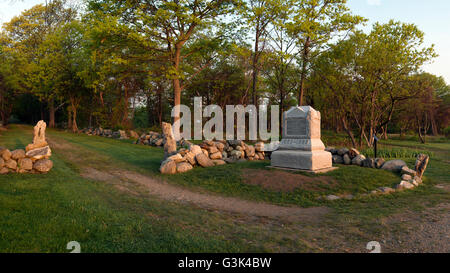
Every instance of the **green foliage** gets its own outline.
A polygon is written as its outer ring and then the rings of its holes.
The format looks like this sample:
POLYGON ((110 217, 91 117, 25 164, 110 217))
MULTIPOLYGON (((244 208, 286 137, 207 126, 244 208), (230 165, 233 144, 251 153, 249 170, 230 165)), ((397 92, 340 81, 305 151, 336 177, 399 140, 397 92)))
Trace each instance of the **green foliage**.
MULTIPOLYGON (((426 154, 430 156, 430 157, 434 157, 434 153, 430 151, 425 150, 421 150, 406 148, 393 148, 391 149, 383 148, 381 149, 377 149, 377 157, 383 158, 386 159, 415 159, 420 154, 426 154)), ((373 148, 368 148, 361 151, 361 153, 367 157, 373 158, 375 157, 373 148)))
POLYGON ((443 132, 446 137, 449 138, 450 138, 450 126, 448 127, 446 127, 443 132))
POLYGON ((140 108, 136 108, 134 112, 133 121, 134 128, 145 128, 149 127, 148 117, 148 113, 146 108, 144 107, 138 107, 140 108))

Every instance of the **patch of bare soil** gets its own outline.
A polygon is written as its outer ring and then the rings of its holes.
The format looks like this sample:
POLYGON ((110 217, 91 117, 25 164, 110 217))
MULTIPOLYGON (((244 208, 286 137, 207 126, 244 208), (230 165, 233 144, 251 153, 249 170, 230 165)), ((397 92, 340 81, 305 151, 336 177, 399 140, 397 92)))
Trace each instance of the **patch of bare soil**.
POLYGON ((244 183, 251 185, 257 185, 269 190, 285 192, 291 192, 297 189, 302 189, 312 191, 325 191, 324 187, 333 187, 337 185, 337 181, 332 177, 321 176, 319 177, 311 177, 299 174, 276 170, 262 170, 246 169, 244 172, 244 183))
POLYGON ((130 181, 138 184, 144 187, 150 195, 153 195, 166 200, 180 202, 187 202, 201 207, 241 214, 248 214, 256 216, 275 218, 281 217, 289 221, 302 221, 315 222, 319 220, 321 216, 329 212, 328 208, 322 207, 310 208, 286 207, 263 203, 249 201, 231 197, 224 197, 216 195, 193 192, 189 190, 162 182, 150 177, 145 176, 134 172, 122 170, 116 170, 111 173, 106 173, 102 171, 89 169, 86 169, 82 171, 84 177, 107 182, 112 180, 112 176, 123 181, 130 181))
POLYGON ((397 214, 392 216, 387 219, 387 224, 400 226, 401 230, 390 234, 385 237, 384 242, 386 248, 386 252, 413 253, 450 253, 450 204, 445 203, 433 208, 430 208, 421 213, 411 212, 397 214))

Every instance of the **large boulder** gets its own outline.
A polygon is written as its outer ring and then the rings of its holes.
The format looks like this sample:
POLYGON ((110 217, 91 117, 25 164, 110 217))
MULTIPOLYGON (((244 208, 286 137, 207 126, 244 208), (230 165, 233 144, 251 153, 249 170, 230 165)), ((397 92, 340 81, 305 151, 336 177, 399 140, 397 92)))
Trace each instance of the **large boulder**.
POLYGON ((160 172, 163 174, 175 174, 177 171, 177 165, 175 161, 168 159, 166 159, 166 160, 162 162, 160 168, 160 172))
POLYGON ((222 158, 222 153, 219 151, 216 152, 209 155, 209 157, 213 160, 223 159, 222 158))
POLYGON ((361 154, 356 156, 352 159, 352 163, 353 165, 362 166, 363 161, 366 159, 364 155, 361 154))
POLYGON ((5 150, 1 151, 1 157, 6 161, 10 160, 12 155, 10 151, 7 149, 3 149, 5 150))
POLYGON ((247 157, 254 157, 255 155, 255 150, 254 146, 250 145, 247 145, 245 148, 245 153, 247 157))
POLYGON ((410 189, 414 188, 414 185, 411 183, 407 181, 401 181, 400 184, 399 183, 396 187, 396 189, 401 190, 406 189, 410 189))
POLYGON ((375 166, 377 169, 381 169, 383 165, 385 162, 386 161, 382 158, 376 158, 375 161, 375 166))
POLYGON ((218 165, 223 165, 227 164, 226 161, 222 160, 212 160, 213 164, 217 166, 218 165))
POLYGON ((419 154, 416 161, 415 166, 416 175, 421 179, 427 167, 429 160, 429 156, 424 154, 419 154))
POLYGON ((333 164, 344 164, 344 161, 342 156, 338 155, 334 155, 333 154, 332 159, 333 164))
POLYGON ((53 163, 51 160, 47 159, 43 159, 36 161, 33 165, 33 169, 41 173, 45 173, 49 172, 52 168, 53 167, 53 163))
POLYGON ((362 167, 369 168, 376 168, 376 160, 373 158, 369 158, 365 159, 362 163, 362 167))
POLYGON ((351 165, 352 162, 350 156, 347 154, 346 153, 343 157, 344 164, 347 165, 351 165))
POLYGON ((410 176, 412 177, 416 176, 416 171, 415 171, 411 169, 407 166, 403 166, 401 169, 401 174, 405 174, 410 176))
POLYGON ((24 158, 25 158, 25 151, 21 149, 18 149, 11 152, 11 158, 17 161, 18 160, 24 158))
POLYGON ((171 124, 163 122, 162 125, 163 134, 164 138, 164 147, 165 157, 167 157, 177 152, 177 147, 175 139, 173 133, 171 124))
POLYGON ((17 168, 17 162, 15 160, 11 159, 10 159, 6 161, 5 162, 5 167, 6 167, 12 170, 16 170, 17 168))
POLYGON ((119 132, 119 138, 122 139, 128 139, 128 137, 126 131, 122 130, 117 131, 119 132))
POLYGON ((135 131, 131 130, 129 132, 130 138, 135 139, 139 139, 139 136, 135 131))
POLYGON ((337 155, 343 156, 349 152, 349 149, 347 148, 342 148, 340 149, 339 149, 337 153, 339 154, 337 155))
POLYGON ((189 151, 189 152, 186 153, 184 157, 187 162, 193 166, 196 165, 195 155, 193 153, 189 151))
POLYGON ((349 151, 349 153, 348 153, 351 159, 355 158, 356 156, 360 155, 360 153, 357 149, 353 148, 352 147, 349 151))
POLYGON ((1 157, 0 158, 0 169, 4 167, 5 163, 4 159, 1 157))
POLYGON ((225 144, 224 144, 220 142, 216 142, 215 145, 220 152, 223 152, 225 148, 225 144))
POLYGON ((177 163, 184 162, 186 161, 184 157, 179 153, 175 154, 167 158, 168 159, 175 161, 177 163))
POLYGON ((26 150, 27 152, 35 149, 44 147, 48 145, 48 144, 45 137, 46 123, 42 120, 38 122, 34 128, 34 132, 33 143, 28 145, 26 148, 26 150))
POLYGON ((193 169, 192 165, 188 163, 184 162, 176 164, 176 172, 181 173, 187 172, 193 169))
POLYGON ((201 153, 199 154, 197 154, 195 158, 196 158, 197 163, 201 166, 207 168, 205 167, 210 167, 214 166, 214 164, 205 154, 201 153))
POLYGON ((213 154, 219 152, 219 149, 215 146, 208 146, 206 149, 208 150, 210 154, 213 154))
POLYGON ((27 171, 31 171, 33 168, 33 163, 31 159, 29 158, 21 158, 23 159, 19 159, 18 164, 18 168, 21 170, 27 171))
POLYGON ((51 150, 49 146, 45 146, 47 147, 38 148, 33 150, 31 150, 26 153, 26 157, 30 158, 34 161, 42 159, 47 159, 52 155, 51 150))
POLYGON ((256 143, 254 147, 255 147, 255 151, 258 152, 264 152, 264 142, 260 142, 256 143))
POLYGON ((386 170, 392 171, 395 172, 400 172, 402 168, 402 167, 407 165, 404 161, 400 160, 393 160, 385 162, 381 168, 381 169, 386 170))
POLYGON ((192 145, 191 147, 190 145, 189 151, 195 156, 202 153, 202 150, 200 146, 198 145, 192 145))

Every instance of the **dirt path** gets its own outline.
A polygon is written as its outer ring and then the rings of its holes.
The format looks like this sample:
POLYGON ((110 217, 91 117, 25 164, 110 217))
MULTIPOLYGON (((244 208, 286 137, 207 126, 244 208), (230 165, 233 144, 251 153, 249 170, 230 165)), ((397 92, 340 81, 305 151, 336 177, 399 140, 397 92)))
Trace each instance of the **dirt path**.
POLYGON ((80 147, 74 147, 74 145, 58 137, 49 137, 49 143, 58 154, 63 156, 65 159, 77 164, 81 169, 80 173, 82 177, 98 181, 111 182, 117 186, 118 188, 131 194, 136 193, 129 187, 130 183, 135 183, 143 187, 149 194, 165 200, 187 203, 210 209, 250 215, 262 217, 279 218, 290 221, 302 221, 315 222, 330 211, 327 207, 304 208, 296 207, 287 207, 258 202, 249 201, 231 197, 225 197, 213 194, 195 192, 188 189, 172 185, 166 182, 115 166, 111 166, 106 169, 102 166, 101 168, 87 167, 83 159, 90 151, 80 147))

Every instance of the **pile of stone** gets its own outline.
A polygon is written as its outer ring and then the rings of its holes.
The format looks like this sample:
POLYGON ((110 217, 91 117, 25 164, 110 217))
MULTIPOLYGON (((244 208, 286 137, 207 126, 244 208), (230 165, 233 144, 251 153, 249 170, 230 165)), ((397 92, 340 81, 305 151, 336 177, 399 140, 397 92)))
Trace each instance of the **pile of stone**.
MULTIPOLYGON (((163 147, 165 144, 164 135, 153 131, 150 131, 150 132, 143 134, 136 140, 136 144, 145 145, 156 147, 163 147)), ((188 147, 193 144, 188 141, 189 140, 182 139, 181 140, 176 142, 177 147, 188 147)))
MULTIPOLYGON (((361 197, 369 196, 370 195, 389 194, 400 191, 412 189, 418 186, 423 183, 423 175, 427 167, 429 160, 429 156, 424 154, 420 154, 417 158, 415 164, 414 170, 410 169, 404 161, 400 160, 395 160, 389 161, 383 164, 382 169, 389 170, 395 172, 400 173, 401 177, 401 182, 393 188, 389 187, 381 187, 377 189, 373 190, 367 194, 362 194, 361 197)), ((331 201, 342 199, 352 199, 355 197, 352 195, 347 195, 339 196, 333 195, 329 195, 325 197, 326 200, 331 201)))
POLYGON ((104 129, 100 127, 98 128, 86 128, 81 130, 80 132, 88 135, 95 136, 99 136, 118 139, 137 139, 140 137, 139 136, 135 131, 131 130, 127 132, 128 131, 122 130, 114 131, 110 129, 104 129))
POLYGON ((34 128, 34 136, 33 143, 28 145, 25 150, 19 149, 11 151, 5 148, 0 148, 0 174, 17 173, 47 173, 53 168, 53 162, 49 159, 51 155, 51 150, 45 138, 46 123, 40 120, 34 128))
MULTIPOLYGON (((332 160, 333 164, 340 164, 351 165, 364 166, 364 164, 368 165, 366 166, 371 166, 371 160, 365 163, 366 160, 366 157, 360 153, 357 149, 353 148, 349 149, 347 148, 343 148, 337 149, 333 147, 327 147, 329 148, 324 149, 332 154, 332 160)), ((382 160, 378 159, 378 163, 373 165, 376 167, 380 165, 382 160)), ((374 162, 377 160, 373 160, 374 162)))
POLYGON ((163 134, 158 133, 153 131, 150 131, 150 132, 143 134, 137 139, 136 144, 147 145, 156 147, 160 147, 164 146, 164 138, 163 134))
POLYGON ((191 170, 196 166, 207 168, 219 165, 230 164, 247 161, 261 160, 265 160, 264 144, 262 141, 253 145, 249 145, 240 140, 218 141, 213 141, 205 140, 199 145, 195 145, 187 141, 185 147, 178 149, 173 137, 170 124, 163 123, 163 136, 165 154, 165 158, 161 164, 160 168, 160 172, 164 174, 168 174, 183 173, 191 170))

